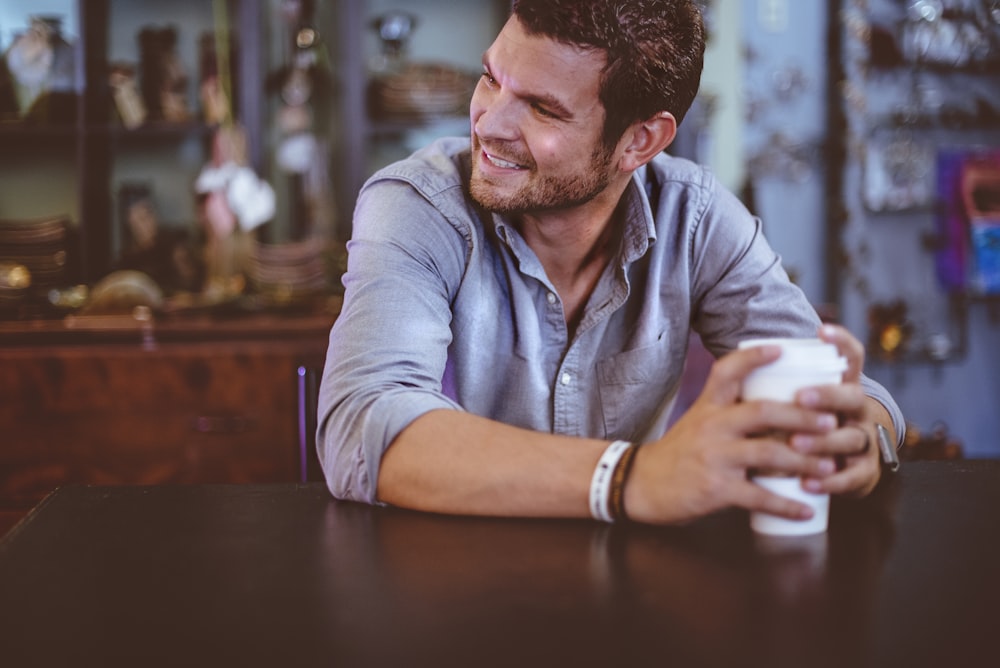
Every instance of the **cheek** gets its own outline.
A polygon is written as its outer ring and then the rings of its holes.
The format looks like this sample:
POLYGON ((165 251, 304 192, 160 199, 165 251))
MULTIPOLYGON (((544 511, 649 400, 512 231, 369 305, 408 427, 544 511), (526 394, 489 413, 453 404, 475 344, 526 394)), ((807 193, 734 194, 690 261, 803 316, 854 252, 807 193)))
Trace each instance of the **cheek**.
POLYGON ((528 141, 533 156, 537 162, 558 166, 570 157, 567 147, 573 145, 565 143, 559 136, 547 135, 536 136, 534 141, 528 141))
POLYGON ((473 92, 470 102, 469 111, 470 116, 473 126, 486 110, 486 94, 483 90, 483 82, 480 80, 473 92))

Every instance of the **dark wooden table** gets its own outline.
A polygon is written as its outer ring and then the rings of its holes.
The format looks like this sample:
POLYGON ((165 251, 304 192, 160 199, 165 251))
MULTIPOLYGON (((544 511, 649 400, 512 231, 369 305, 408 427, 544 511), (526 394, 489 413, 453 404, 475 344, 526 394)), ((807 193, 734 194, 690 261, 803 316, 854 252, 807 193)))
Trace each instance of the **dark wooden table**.
POLYGON ((745 512, 726 512, 682 528, 601 525, 588 521, 511 520, 446 517, 332 501, 321 484, 121 487, 70 486, 54 492, 0 542, 0 665, 5 666, 514 666, 907 666, 1000 666, 1000 461, 908 462, 897 476, 866 501, 835 501, 827 535, 767 543, 751 534, 745 512))

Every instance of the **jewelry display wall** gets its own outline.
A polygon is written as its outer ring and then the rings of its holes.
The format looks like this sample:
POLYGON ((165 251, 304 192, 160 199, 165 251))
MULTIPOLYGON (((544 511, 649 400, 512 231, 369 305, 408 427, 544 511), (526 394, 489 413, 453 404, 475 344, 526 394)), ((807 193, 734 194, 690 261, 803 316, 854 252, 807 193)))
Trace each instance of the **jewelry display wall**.
POLYGON ((864 314, 864 322, 852 323, 858 331, 868 331, 869 356, 884 362, 945 362, 962 360, 966 353, 968 308, 980 302, 995 310, 1000 281, 993 283, 990 225, 980 225, 981 251, 977 254, 972 200, 982 202, 978 218, 985 223, 996 210, 994 201, 1000 178, 985 177, 971 200, 963 183, 969 164, 1000 165, 1000 0, 840 0, 833 2, 838 55, 831 78, 835 103, 832 134, 841 135, 840 170, 834 170, 831 204, 832 240, 837 248, 833 270, 837 273, 843 313, 864 314))

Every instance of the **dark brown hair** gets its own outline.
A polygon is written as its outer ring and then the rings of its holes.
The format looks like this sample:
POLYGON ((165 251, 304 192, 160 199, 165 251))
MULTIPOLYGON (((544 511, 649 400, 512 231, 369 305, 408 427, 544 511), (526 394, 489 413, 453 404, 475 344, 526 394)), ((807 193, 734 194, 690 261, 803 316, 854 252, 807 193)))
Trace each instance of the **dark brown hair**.
POLYGON ((634 122, 647 119, 661 111, 670 111, 680 124, 696 96, 702 72, 706 35, 701 13, 694 0, 515 0, 512 11, 529 34, 540 35, 585 49, 598 49, 606 52, 607 62, 602 77, 599 96, 605 110, 604 141, 610 145, 618 141, 625 129, 634 122))

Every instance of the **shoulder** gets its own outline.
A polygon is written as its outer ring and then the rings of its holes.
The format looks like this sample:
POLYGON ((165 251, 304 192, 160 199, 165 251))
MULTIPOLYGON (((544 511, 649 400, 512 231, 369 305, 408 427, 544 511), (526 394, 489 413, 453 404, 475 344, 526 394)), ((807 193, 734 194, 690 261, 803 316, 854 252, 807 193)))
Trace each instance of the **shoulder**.
POLYGON ((664 154, 658 156, 637 173, 641 185, 647 196, 658 227, 680 224, 692 232, 706 222, 729 224, 735 222, 743 223, 752 222, 753 217, 736 195, 724 187, 709 168, 686 159, 664 154))
POLYGON ((439 139, 408 157, 384 167, 371 176, 362 188, 357 200, 352 227, 352 238, 377 239, 414 248, 422 246, 432 249, 452 248, 461 256, 467 255, 480 235, 481 223, 473 203, 467 193, 469 140, 458 138, 439 139))
POLYGON ((647 191, 658 189, 671 196, 684 196, 701 200, 707 200, 725 196, 728 192, 720 183, 710 168, 687 159, 661 153, 650 162, 644 170, 640 170, 640 177, 647 191))
POLYGON ((406 158, 393 163, 379 170, 369 178, 363 187, 361 192, 388 181, 405 182, 422 195, 429 198, 434 198, 448 192, 464 198, 465 173, 469 160, 470 143, 468 138, 449 137, 436 140, 406 158))
POLYGON ((478 216, 475 206, 468 193, 468 180, 470 171, 469 138, 448 137, 436 140, 408 157, 384 167, 371 176, 361 189, 355 214, 355 221, 373 211, 377 211, 391 220, 401 220, 430 217, 446 221, 467 237, 478 216))
POLYGON ((649 163, 650 171, 662 180, 691 185, 695 187, 702 187, 715 180, 710 169, 705 166, 685 158, 674 156, 664 152, 658 155, 649 163))

